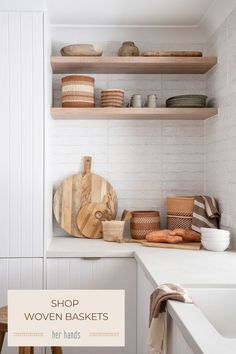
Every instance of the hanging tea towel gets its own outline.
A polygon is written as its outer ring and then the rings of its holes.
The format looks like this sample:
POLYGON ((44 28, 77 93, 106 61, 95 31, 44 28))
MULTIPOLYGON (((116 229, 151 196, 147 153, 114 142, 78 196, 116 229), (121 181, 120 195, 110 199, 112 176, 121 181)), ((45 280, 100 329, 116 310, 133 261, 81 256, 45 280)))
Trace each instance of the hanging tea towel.
POLYGON ((205 196, 195 196, 194 201, 193 211, 192 224, 191 228, 195 231, 201 233, 200 229, 201 227, 212 228, 218 228, 219 226, 219 222, 220 214, 217 200, 213 197, 205 196))
POLYGON ((149 329, 148 342, 149 350, 149 354, 162 354, 163 352, 164 339, 166 334, 166 324, 167 320, 166 305, 167 300, 174 300, 188 303, 192 303, 191 299, 185 290, 180 285, 172 283, 173 284, 164 284, 160 286, 151 294, 150 301, 149 329))

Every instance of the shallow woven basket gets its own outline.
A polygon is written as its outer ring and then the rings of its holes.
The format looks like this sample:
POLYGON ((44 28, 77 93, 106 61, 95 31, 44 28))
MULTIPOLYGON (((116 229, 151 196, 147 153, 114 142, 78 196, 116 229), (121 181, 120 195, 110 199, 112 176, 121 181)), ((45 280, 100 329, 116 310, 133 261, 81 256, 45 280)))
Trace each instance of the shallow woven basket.
POLYGON ((135 211, 131 212, 132 215, 130 227, 131 231, 131 237, 134 239, 145 239, 145 237, 149 232, 159 230, 160 228, 160 213, 157 211, 135 211))
POLYGON ((95 105, 94 82, 94 78, 89 76, 75 75, 71 75, 62 78, 62 107, 94 107, 95 105))
POLYGON ((124 96, 124 91, 120 89, 105 89, 101 91, 101 106, 104 107, 121 107, 123 106, 124 96))
POLYGON ((124 228, 125 221, 120 221, 113 220, 109 221, 102 221, 103 234, 103 238, 105 241, 118 242, 122 241, 123 240, 123 236, 124 228))
POLYGON ((168 229, 172 230, 176 228, 191 229, 192 222, 192 218, 194 202, 194 197, 192 196, 177 196, 175 197, 168 197, 167 200, 167 225, 168 229))

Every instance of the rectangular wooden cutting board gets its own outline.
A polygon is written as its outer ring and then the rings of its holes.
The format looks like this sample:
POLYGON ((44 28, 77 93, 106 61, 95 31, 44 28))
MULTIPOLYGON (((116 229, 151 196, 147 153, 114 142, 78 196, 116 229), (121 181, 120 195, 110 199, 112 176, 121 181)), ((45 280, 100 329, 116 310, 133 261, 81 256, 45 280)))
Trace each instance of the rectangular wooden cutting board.
POLYGON ((168 243, 158 243, 146 242, 142 242, 142 245, 146 247, 166 248, 173 249, 177 249, 194 250, 200 250, 201 246, 201 243, 199 242, 193 242, 172 244, 168 243))
POLYGON ((124 239, 123 242, 128 243, 137 243, 141 244, 146 247, 164 248, 175 249, 197 250, 200 250, 201 246, 201 242, 185 242, 175 244, 167 243, 161 243, 147 242, 143 240, 128 239, 124 239))

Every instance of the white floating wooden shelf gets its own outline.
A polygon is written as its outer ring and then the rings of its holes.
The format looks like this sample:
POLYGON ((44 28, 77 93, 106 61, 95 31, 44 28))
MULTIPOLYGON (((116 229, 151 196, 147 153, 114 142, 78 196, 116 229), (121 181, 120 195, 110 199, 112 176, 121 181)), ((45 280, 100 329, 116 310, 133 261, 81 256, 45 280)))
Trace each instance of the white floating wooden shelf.
POLYGON ((65 74, 72 73, 94 73, 134 74, 203 74, 210 70, 217 62, 217 57, 140 57, 111 57, 107 56, 95 57, 81 57, 51 56, 51 65, 54 73, 61 73, 65 74))
POLYGON ((106 119, 115 120, 130 119, 134 120, 143 119, 162 120, 166 119, 173 120, 204 120, 217 114, 217 108, 150 108, 104 108, 100 107, 92 108, 68 108, 52 107, 51 110, 51 114, 54 119, 61 120, 81 120, 92 119, 97 120, 106 119))

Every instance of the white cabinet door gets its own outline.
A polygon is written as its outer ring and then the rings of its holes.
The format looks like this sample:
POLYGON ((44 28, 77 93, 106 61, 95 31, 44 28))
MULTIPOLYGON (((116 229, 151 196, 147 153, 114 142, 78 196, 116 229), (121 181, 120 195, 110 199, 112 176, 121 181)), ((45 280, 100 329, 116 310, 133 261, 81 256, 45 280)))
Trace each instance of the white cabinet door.
POLYGON ((44 117, 43 112, 44 108, 43 91, 43 14, 39 12, 0 12, 0 76, 1 80, 0 89, 0 115, 1 119, 0 140, 0 158, 1 162, 0 189, 1 200, 0 207, 0 257, 41 257, 43 253, 43 123, 44 117))
POLYGON ((168 328, 167 333, 167 338, 166 353, 169 354, 194 354, 193 350, 190 348, 188 344, 180 330, 169 314, 168 315, 168 319, 167 326, 168 328))
MULTIPOLYGON (((42 289, 43 285, 43 260, 39 258, 13 258, 9 259, 0 259, 0 307, 7 304, 7 289, 42 289)), ((6 335, 2 352, 4 354, 18 354, 18 348, 7 347, 7 337, 6 335)), ((38 348, 37 349, 34 354, 42 354, 42 349, 38 348)))
POLYGON ((150 296, 154 289, 154 287, 150 280, 147 276, 139 264, 138 266, 137 287, 137 354, 148 354, 147 340, 148 336, 149 320, 149 314, 150 296))
POLYGON ((103 347, 99 348, 64 348, 63 353, 67 354, 72 353, 95 354, 136 354, 136 263, 134 259, 128 258, 103 258, 95 259, 73 258, 68 259, 64 258, 60 259, 51 259, 47 259, 47 289, 125 289, 126 293, 126 316, 125 320, 126 332, 126 344, 124 348, 107 348, 103 347))

